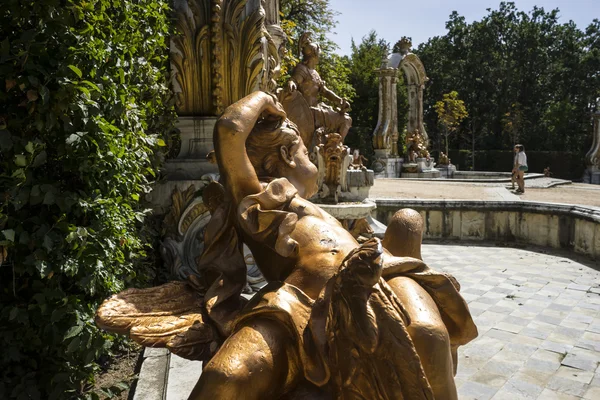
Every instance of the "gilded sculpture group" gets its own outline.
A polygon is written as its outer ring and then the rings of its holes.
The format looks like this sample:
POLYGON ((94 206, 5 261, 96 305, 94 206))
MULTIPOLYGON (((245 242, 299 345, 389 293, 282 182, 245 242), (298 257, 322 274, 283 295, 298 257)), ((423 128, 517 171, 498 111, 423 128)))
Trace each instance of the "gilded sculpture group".
POLYGON ((471 341, 478 333, 454 277, 431 270, 421 259, 422 218, 414 210, 401 210, 394 215, 382 241, 375 238, 361 244, 335 219, 308 200, 317 192, 317 169, 310 159, 307 147, 315 144, 315 133, 339 133, 343 138, 350 127, 347 102, 328 89, 315 70, 320 48, 304 35, 300 45, 304 60, 295 70, 289 83, 279 96, 257 91, 226 108, 214 130, 215 157, 219 167, 220 183, 214 182, 203 191, 203 199, 212 216, 206 231, 204 252, 196 261, 200 276, 150 289, 130 289, 106 300, 97 312, 97 323, 107 330, 127 334, 145 346, 164 347, 183 357, 205 361, 203 372, 189 399, 457 399, 454 381, 458 347, 471 341), (247 244, 268 284, 248 302, 241 295, 246 279, 246 267, 241 245, 247 244), (337 109, 318 103, 319 94, 333 102, 337 109))

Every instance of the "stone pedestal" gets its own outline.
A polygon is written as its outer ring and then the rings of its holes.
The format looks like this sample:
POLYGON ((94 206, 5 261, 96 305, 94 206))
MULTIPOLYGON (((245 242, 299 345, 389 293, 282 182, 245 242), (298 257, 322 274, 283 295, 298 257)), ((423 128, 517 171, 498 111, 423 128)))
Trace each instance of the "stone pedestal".
POLYGON ((593 124, 593 141, 592 146, 585 157, 585 163, 587 167, 586 171, 585 171, 583 180, 587 183, 600 184, 600 100, 596 107, 596 111, 592 114, 593 124))
POLYGON ((347 170, 346 180, 347 186, 346 190, 341 192, 338 199, 343 202, 353 201, 351 202, 362 201, 368 198, 370 189, 373 185, 375 175, 373 170, 347 170))
POLYGON ((436 168, 440 173, 440 177, 443 178, 452 179, 454 174, 457 171, 456 166, 455 166, 451 164, 447 165, 437 165, 436 168))
POLYGON ((180 150, 178 154, 175 158, 167 160, 165 164, 165 171, 167 175, 167 179, 171 181, 188 180, 199 180, 203 175, 213 173, 218 173, 217 165, 209 162, 206 158, 207 154, 213 149, 213 132, 217 119, 216 117, 180 117, 177 126, 180 132, 180 150))
POLYGON ((584 173, 583 181, 584 183, 595 184, 600 184, 600 168, 599 168, 595 166, 589 166, 584 173))
POLYGON ((428 159, 424 158, 417 158, 418 172, 428 172, 434 170, 435 163, 435 159, 431 158, 428 159))
POLYGON ((403 158, 393 157, 379 157, 376 149, 376 154, 377 158, 375 160, 372 164, 372 168, 374 172, 374 178, 399 178, 404 160, 403 158))

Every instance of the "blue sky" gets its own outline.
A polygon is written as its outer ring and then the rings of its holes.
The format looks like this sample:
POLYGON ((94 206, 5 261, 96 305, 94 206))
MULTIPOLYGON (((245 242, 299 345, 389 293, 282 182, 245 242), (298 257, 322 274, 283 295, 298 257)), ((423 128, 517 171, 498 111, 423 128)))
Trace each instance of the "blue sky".
MULTIPOLYGON (((486 8, 498 9, 501 0, 454 0, 450 1, 420 0, 409 1, 403 0, 330 0, 331 8, 341 14, 337 16, 338 24, 330 38, 340 46, 339 54, 350 54, 351 39, 358 43, 370 30, 374 29, 378 35, 393 44, 403 36, 412 36, 414 46, 426 41, 431 37, 445 34, 445 24, 451 12, 455 10, 469 22, 480 19, 487 14, 486 8)), ((572 19, 581 30, 591 23, 594 18, 600 18, 600 0, 515 0, 516 6, 521 11, 529 11, 535 6, 542 7, 547 11, 558 7, 561 17, 560 22, 566 22, 572 19)))

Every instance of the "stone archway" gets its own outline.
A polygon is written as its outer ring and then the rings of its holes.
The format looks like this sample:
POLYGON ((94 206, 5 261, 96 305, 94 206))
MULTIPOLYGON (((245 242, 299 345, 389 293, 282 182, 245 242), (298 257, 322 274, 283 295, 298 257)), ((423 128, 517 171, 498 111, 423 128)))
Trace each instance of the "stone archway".
POLYGON ((419 131, 424 143, 428 143, 428 138, 423 121, 423 94, 424 86, 428 79, 423 64, 417 55, 410 52, 411 42, 404 37, 399 43, 400 53, 393 53, 378 71, 380 83, 379 94, 379 111, 378 122, 373 135, 373 143, 376 154, 380 158, 391 158, 398 157, 397 141, 399 136, 398 128, 397 101, 396 90, 399 71, 405 74, 408 89, 409 112, 407 129, 408 133, 419 131))

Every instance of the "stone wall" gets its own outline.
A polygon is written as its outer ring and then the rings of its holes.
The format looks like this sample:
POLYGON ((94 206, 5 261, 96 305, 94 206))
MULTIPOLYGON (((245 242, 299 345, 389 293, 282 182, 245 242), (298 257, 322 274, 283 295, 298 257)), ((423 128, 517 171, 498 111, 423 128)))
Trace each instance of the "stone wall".
POLYGON ((595 259, 600 259, 600 208, 547 203, 474 201, 396 200, 379 199, 373 215, 380 221, 386 224, 397 210, 404 208, 412 208, 420 212, 425 222, 424 239, 487 241, 529 244, 564 249, 587 255, 595 259))

